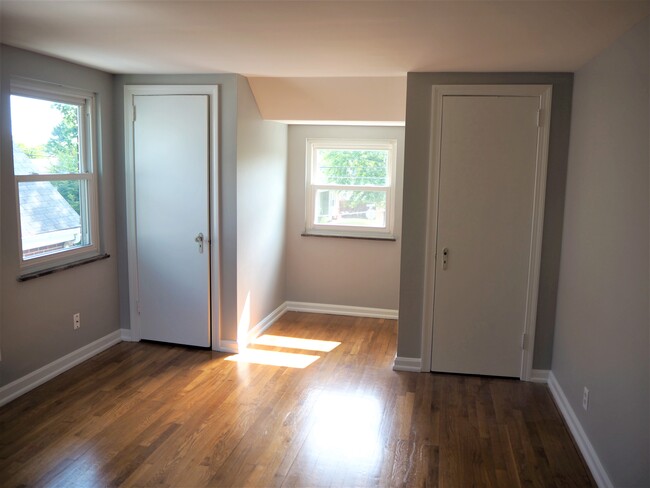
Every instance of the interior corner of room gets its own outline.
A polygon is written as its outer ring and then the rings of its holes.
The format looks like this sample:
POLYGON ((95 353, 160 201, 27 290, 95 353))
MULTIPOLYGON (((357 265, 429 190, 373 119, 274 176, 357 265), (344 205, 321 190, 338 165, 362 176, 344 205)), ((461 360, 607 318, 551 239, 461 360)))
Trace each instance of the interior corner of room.
MULTIPOLYGON (((548 48, 530 46, 529 60, 512 49, 513 63, 490 54, 466 66, 435 51, 427 52, 436 62, 417 69, 354 71, 354 56, 345 56, 342 71, 274 73, 260 57, 259 70, 223 72, 192 58, 165 71, 164 64, 140 65, 130 58, 110 69, 111 53, 95 46, 68 57, 62 44, 23 40, 17 27, 34 28, 19 1, 4 5, 0 57, 0 281, 0 406, 120 342, 147 340, 196 346, 226 353, 242 352, 288 311, 398 320, 393 374, 423 375, 435 372, 506 377, 546 384, 597 486, 648 486, 650 449, 650 20, 645 2, 627 2, 607 21, 608 2, 596 2, 588 15, 602 33, 580 20, 578 2, 555 2, 592 43, 559 60, 561 49, 540 33, 548 48), (108 257, 48 271, 47 260, 34 279, 19 281, 30 268, 21 237, 21 184, 37 177, 15 174, 10 101, 16 80, 30 80, 94 95, 97 137, 95 147, 97 255, 108 257), (325 165, 309 141, 324 141, 336 148, 372 151, 370 141, 397 141, 380 183, 319 179, 325 165), (160 327, 164 321, 192 323, 185 328, 160 327), (355 193, 365 193, 363 203, 355 202, 355 193)), ((379 9, 389 16, 399 3, 388 2, 379 9)), ((463 6, 447 6, 452 16, 462 16, 463 6)))

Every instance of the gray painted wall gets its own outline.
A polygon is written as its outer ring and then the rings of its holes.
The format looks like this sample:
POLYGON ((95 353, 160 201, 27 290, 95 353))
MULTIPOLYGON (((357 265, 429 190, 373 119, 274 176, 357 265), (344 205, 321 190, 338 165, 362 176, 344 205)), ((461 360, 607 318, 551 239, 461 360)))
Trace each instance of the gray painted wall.
POLYGON ((552 370, 615 486, 650 487, 649 312, 649 147, 649 20, 644 20, 577 72, 575 78, 572 121, 554 350, 552 370), (584 385, 590 389, 589 409, 585 413, 581 404, 584 385))
POLYGON ((5 385, 120 328, 115 220, 115 172, 113 138, 112 75, 63 61, 10 47, 4 46, 2 50, 1 115, 3 121, 0 142, 2 166, 2 212, 0 216, 2 233, 2 361, 0 365, 0 385, 5 385), (13 75, 80 88, 97 93, 99 116, 99 186, 100 214, 103 250, 110 254, 110 258, 24 282, 16 282, 19 267, 18 232, 15 188, 13 183, 12 152, 9 124, 9 80, 13 75), (81 312, 81 327, 77 332, 72 329, 72 314, 81 312))
POLYGON ((404 127, 319 126, 309 125, 294 125, 289 128, 289 178, 287 219, 287 300, 294 301, 390 309, 398 309, 399 275, 399 260, 401 244, 402 192, 402 179, 404 140, 404 127), (305 174, 306 138, 385 138, 398 139, 395 234, 397 238, 396 242, 301 236, 305 229, 305 174))
POLYGON ((534 357, 533 367, 537 369, 550 369, 552 354, 554 321, 561 240, 571 104, 572 74, 560 73, 409 73, 407 83, 406 136, 404 178, 403 244, 401 250, 400 311, 397 355, 401 357, 419 358, 421 354, 421 331, 423 304, 425 245, 427 218, 427 189, 429 178, 430 138, 431 130, 431 98, 432 84, 553 84, 553 95, 545 211, 534 357))
MULTIPOLYGON (((120 311, 121 328, 130 328, 129 307, 128 262, 127 254, 125 192, 124 134, 124 85, 219 85, 220 94, 219 134, 220 203, 220 226, 219 233, 221 257, 220 322, 225 325, 237 323, 237 139, 237 85, 239 76, 234 74, 200 74, 198 75, 121 75, 115 77, 114 90, 114 110, 116 178, 116 209, 119 267, 120 311)), ((234 331, 231 335, 223 335, 224 339, 235 340, 234 331)))
MULTIPOLYGON (((263 121, 246 77, 238 77, 237 99, 238 103, 237 122, 237 272, 238 322, 242 335, 286 301, 285 242, 287 167, 287 125, 279 123, 263 121)), ((232 323, 222 324, 222 334, 233 338, 232 323)))

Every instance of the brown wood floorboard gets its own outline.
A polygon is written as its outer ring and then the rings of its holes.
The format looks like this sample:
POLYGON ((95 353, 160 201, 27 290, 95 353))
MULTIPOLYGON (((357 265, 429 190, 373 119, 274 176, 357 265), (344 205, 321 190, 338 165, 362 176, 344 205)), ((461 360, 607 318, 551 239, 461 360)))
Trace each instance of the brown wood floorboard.
POLYGON ((502 379, 456 375, 395 372, 391 370, 396 348, 396 321, 288 312, 270 328, 265 334, 341 343, 329 352, 309 350, 306 344, 291 347, 254 345, 249 350, 273 354, 286 353, 318 356, 316 361, 304 368, 230 361, 230 354, 152 343, 120 343, 0 408, 0 486, 95 487, 123 486, 194 487, 312 487, 327 486, 454 487, 587 487, 595 485, 545 385, 502 379))

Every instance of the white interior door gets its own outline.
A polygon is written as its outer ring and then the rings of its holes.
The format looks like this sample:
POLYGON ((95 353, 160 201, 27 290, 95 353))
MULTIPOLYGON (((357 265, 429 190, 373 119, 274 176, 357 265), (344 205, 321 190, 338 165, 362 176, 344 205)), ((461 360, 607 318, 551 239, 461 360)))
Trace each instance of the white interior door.
POLYGON ((210 346, 210 315, 209 184, 209 95, 134 95, 135 117, 133 137, 139 322, 142 339, 198 346, 210 346))
POLYGON ((538 143, 538 125, 537 120, 540 98, 536 96, 443 96, 442 101, 442 116, 440 140, 440 170, 433 322, 432 371, 516 377, 520 376, 522 364, 522 335, 525 329, 528 284, 530 269, 538 143))

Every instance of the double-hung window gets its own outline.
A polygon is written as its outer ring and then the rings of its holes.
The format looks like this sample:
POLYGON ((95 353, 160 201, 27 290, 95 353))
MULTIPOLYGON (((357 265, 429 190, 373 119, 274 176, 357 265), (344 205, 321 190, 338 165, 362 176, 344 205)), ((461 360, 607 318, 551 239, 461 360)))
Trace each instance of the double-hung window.
POLYGON ((396 163, 396 140, 355 140, 307 139, 306 187, 306 234, 352 237, 385 238, 393 238, 395 169, 396 163))
POLYGON ((99 248, 95 143, 95 94, 56 85, 18 80, 12 80, 10 101, 14 175, 16 187, 19 240, 19 253, 21 274, 68 264, 95 256, 99 253, 99 248))

